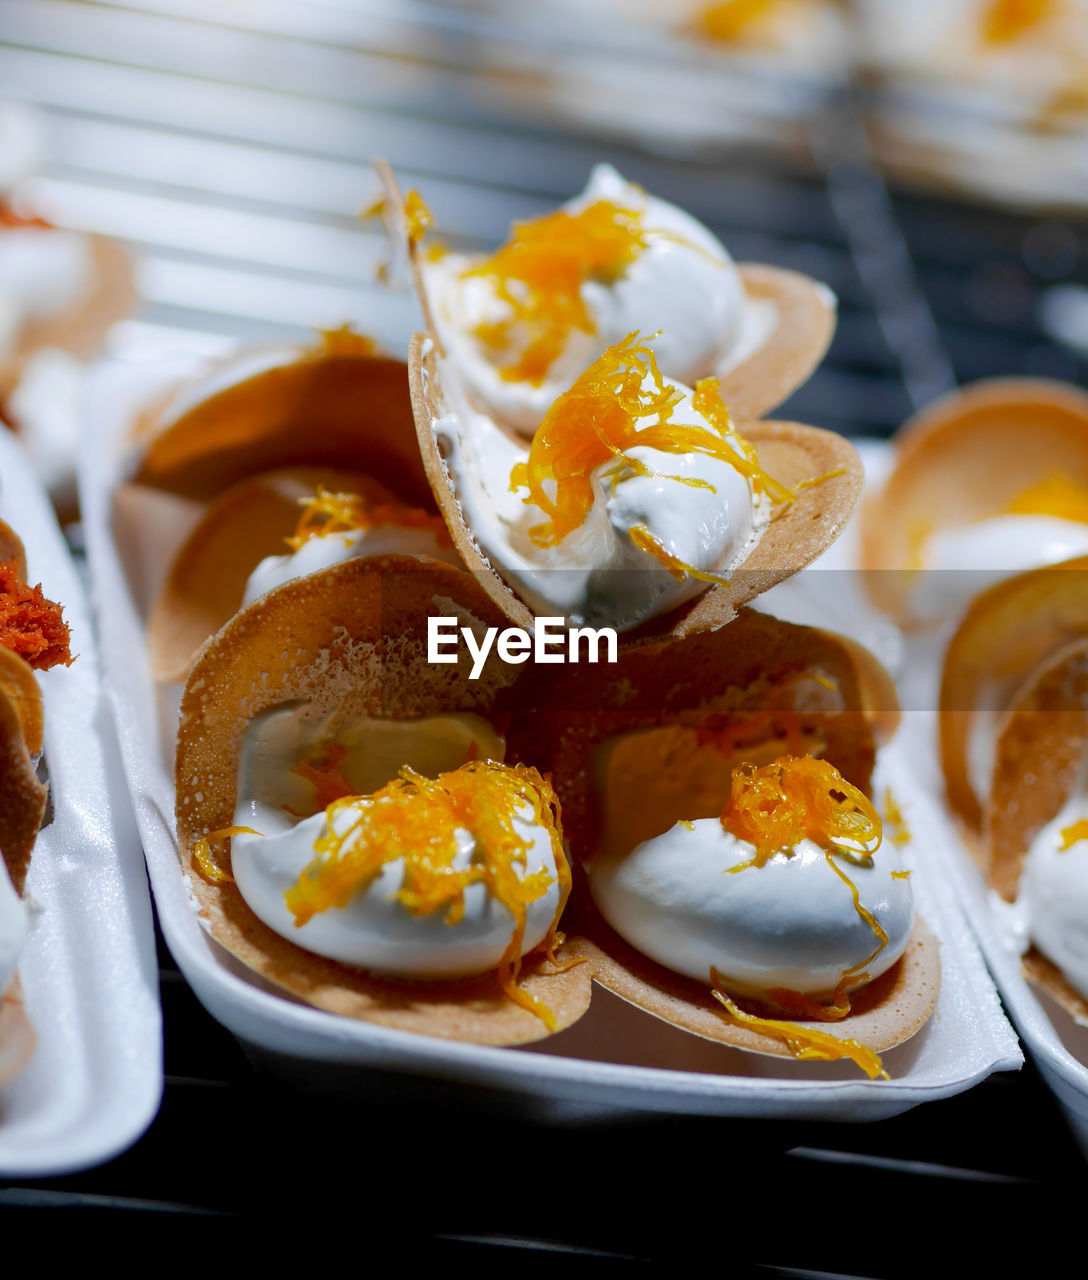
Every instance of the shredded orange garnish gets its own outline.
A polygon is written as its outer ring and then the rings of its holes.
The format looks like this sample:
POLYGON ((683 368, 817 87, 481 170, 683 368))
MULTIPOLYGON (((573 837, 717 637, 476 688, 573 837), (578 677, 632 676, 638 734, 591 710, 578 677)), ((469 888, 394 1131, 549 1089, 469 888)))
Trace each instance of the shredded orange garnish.
MULTIPOLYGON (((760 469, 752 446, 735 432, 713 378, 697 383, 695 407, 706 419, 706 426, 672 423, 672 414, 684 393, 664 380, 651 347, 633 333, 604 352, 550 408, 531 443, 527 460, 511 469, 511 487, 528 489, 524 501, 543 510, 548 521, 529 529, 529 536, 539 547, 554 546, 583 523, 594 501, 593 474, 602 463, 621 456, 633 474, 653 474, 644 463, 626 456, 626 451, 639 445, 672 454, 700 453, 726 461, 747 478, 757 493, 768 493, 776 500, 790 493, 760 469)), ((644 536, 644 549, 655 555, 656 540, 644 536)), ((693 572, 669 556, 666 566, 693 572)), ((674 476, 680 482, 704 486, 707 482, 674 476)))
POLYGON ((415 245, 421 240, 433 222, 432 214, 419 192, 415 189, 411 189, 405 194, 403 207, 407 228, 408 238, 410 245, 415 245))
POLYGON ((888 1077, 884 1070, 879 1055, 856 1040, 839 1038, 813 1028, 801 1026, 795 1022, 769 1019, 744 1011, 726 991, 722 985, 722 977, 715 969, 711 969, 712 994, 724 1008, 729 1019, 737 1025, 781 1039, 794 1057, 800 1060, 815 1060, 831 1061, 847 1058, 856 1063, 870 1079, 888 1077))
POLYGON ((656 233, 643 228, 641 212, 601 199, 576 213, 561 209, 538 218, 513 224, 511 238, 486 260, 464 272, 465 277, 478 276, 488 278, 511 313, 507 318, 479 325, 474 332, 493 352, 510 358, 499 366, 502 377, 539 386, 564 348, 573 329, 592 334, 596 329, 580 290, 585 281, 614 282, 645 249, 656 233))
POLYGON ((1016 40, 1056 12, 1059 6, 1058 0, 991 0, 981 17, 981 33, 984 41, 991 44, 1007 44, 1016 40))
POLYGON ((1080 819, 1068 827, 1061 829, 1061 842, 1059 846, 1059 851, 1066 851, 1075 844, 1082 841, 1088 841, 1088 819, 1080 819))
POLYGON ((67 666, 74 660, 69 649, 70 631, 62 616, 62 606, 46 599, 39 585, 30 588, 22 579, 14 562, 0 562, 0 645, 11 650, 26 660, 36 670, 47 670, 59 664, 67 666))
POLYGON ((211 852, 211 842, 225 840, 239 834, 263 835, 254 829, 246 826, 231 826, 209 833, 195 843, 193 850, 193 857, 202 875, 210 881, 222 883, 233 883, 233 875, 217 862, 211 852))
POLYGON ((328 356, 369 356, 377 354, 380 348, 376 340, 366 335, 356 332, 348 322, 336 328, 318 330, 321 341, 321 354, 328 356))
POLYGON ((731 42, 741 38, 751 23, 775 7, 779 0, 724 0, 724 2, 711 5, 704 9, 697 18, 697 27, 705 35, 712 39, 724 42, 731 42))
POLYGON ((881 845, 882 822, 870 800, 827 761, 809 757, 786 756, 760 769, 744 763, 733 771, 731 794, 721 813, 722 827, 736 837, 754 845, 755 853, 749 865, 762 866, 776 853, 791 850, 805 838, 836 854, 863 860, 881 845))
POLYGON ((377 218, 383 217, 388 207, 388 202, 386 196, 382 195, 375 198, 373 202, 362 210, 358 216, 362 222, 377 218))
POLYGON ((353 794, 353 786, 343 777, 339 767, 348 754, 346 748, 336 743, 329 743, 312 758, 299 760, 290 770, 312 784, 315 789, 313 812, 326 809, 335 801, 353 794))
POLYGON ((299 500, 303 510, 294 534, 285 540, 295 552, 310 538, 387 526, 431 531, 439 546, 451 546, 448 529, 441 517, 396 501, 370 503, 362 496, 350 493, 333 493, 320 486, 313 497, 299 500))
POLYGON ((499 979, 505 994, 555 1029, 554 1014, 518 985, 527 906, 545 894, 556 878, 544 871, 524 875, 528 842, 516 831, 513 820, 518 810, 530 809, 525 820, 541 825, 550 833, 561 895, 544 948, 551 957, 557 944, 557 925, 570 890, 570 874, 563 849, 560 803, 549 781, 532 768, 474 760, 432 780, 405 766, 397 778, 370 796, 350 796, 335 800, 327 807, 325 833, 314 842, 316 856, 284 898, 298 925, 330 907, 343 907, 355 893, 365 891, 387 863, 403 858, 405 871, 396 899, 416 917, 444 911, 447 924, 456 925, 463 917, 465 888, 483 882, 493 896, 509 910, 515 920, 510 942, 499 964, 499 979), (470 830, 476 840, 477 854, 463 870, 455 867, 458 828, 470 830))
POLYGON ((1088 523, 1088 487, 1055 470, 1041 480, 1022 491, 1004 508, 1008 513, 1047 515, 1078 522, 1088 523))

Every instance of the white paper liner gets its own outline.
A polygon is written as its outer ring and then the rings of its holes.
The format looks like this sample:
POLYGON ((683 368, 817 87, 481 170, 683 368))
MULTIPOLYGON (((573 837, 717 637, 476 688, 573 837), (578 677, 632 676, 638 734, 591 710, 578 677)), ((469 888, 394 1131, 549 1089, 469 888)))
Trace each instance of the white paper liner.
MULTIPOLYGON (((890 1117, 924 1101, 954 1095, 996 1070, 1018 1068, 1023 1058, 948 885, 933 874, 924 846, 929 832, 918 827, 916 891, 927 922, 942 942, 942 992, 934 1018, 912 1041, 883 1055, 891 1081, 868 1082, 851 1063, 796 1063, 730 1049, 673 1029, 595 987, 591 1010, 575 1026, 528 1049, 505 1049, 452 1043, 341 1018, 310 1007, 274 990, 235 961, 204 932, 190 903, 176 853, 172 767, 161 755, 156 702, 142 630, 110 532, 110 495, 122 469, 120 442, 136 407, 156 384, 155 372, 117 365, 98 367, 88 399, 90 414, 81 465, 81 494, 95 600, 107 663, 105 677, 117 721, 125 769, 143 841, 162 930, 183 973, 209 1011, 241 1039, 288 1058, 357 1065, 449 1079, 565 1104, 584 1116, 619 1109, 813 1120, 875 1120, 890 1117)), ((177 698, 159 697, 170 715, 177 698)))
POLYGON ((38 1039, 35 1054, 23 1072, 0 1091, 0 1176, 36 1177, 66 1173, 104 1162, 137 1140, 156 1114, 163 1088, 161 1019, 150 899, 139 844, 120 773, 109 714, 102 697, 95 642, 84 592, 49 504, 15 436, 0 429, 0 516, 16 530, 26 546, 30 584, 41 583, 46 596, 63 604, 77 661, 69 668, 56 668, 39 676, 44 698, 44 747, 55 817, 36 839, 26 887, 32 922, 29 940, 19 962, 27 1015, 38 1039))

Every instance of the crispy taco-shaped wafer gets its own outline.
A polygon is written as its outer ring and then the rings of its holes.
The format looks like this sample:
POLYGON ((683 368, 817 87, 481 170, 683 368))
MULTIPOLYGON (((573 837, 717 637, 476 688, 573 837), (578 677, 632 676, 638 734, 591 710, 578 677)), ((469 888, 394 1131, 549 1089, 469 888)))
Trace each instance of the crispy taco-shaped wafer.
POLYGON ((1044 380, 1007 378, 981 381, 943 397, 910 420, 896 436, 895 465, 884 487, 863 501, 861 561, 867 587, 876 605, 908 626, 924 622, 960 606, 965 590, 975 590, 1002 570, 1011 572, 1083 554, 1088 542, 1088 393, 1074 386, 1044 380), (946 592, 935 579, 942 573, 949 579, 946 592))
POLYGON ((136 483, 205 502, 246 477, 287 466, 324 466, 365 472, 415 506, 430 504, 429 487, 418 455, 404 363, 375 353, 369 340, 336 330, 310 348, 278 348, 241 353, 222 362, 201 379, 182 388, 141 427, 140 456, 131 479, 136 483))
POLYGON ((212 502, 179 551, 152 608, 147 628, 153 673, 162 680, 182 680, 200 646, 242 607, 248 587, 253 597, 286 575, 296 576, 353 554, 396 552, 453 556, 452 543, 432 503, 426 508, 414 507, 367 474, 320 467, 283 468, 241 481, 212 502), (267 557, 283 557, 308 546, 309 550, 295 562, 268 565, 268 585, 251 577, 267 557), (322 550, 313 539, 330 542, 322 550))
MULTIPOLYGON (((473 317, 480 334, 478 352, 490 353, 482 364, 497 393, 490 406, 497 422, 531 436, 542 416, 539 391, 553 378, 567 340, 573 333, 583 346, 585 365, 626 331, 662 327, 668 340, 673 309, 648 311, 635 286, 627 294, 622 286, 627 269, 649 248, 651 257, 662 254, 661 272, 672 294, 691 292, 691 312, 682 323, 687 342, 677 342, 677 368, 666 354, 662 372, 683 381, 718 376, 723 398, 736 422, 748 422, 773 408, 807 380, 825 354, 836 325, 836 300, 827 287, 802 274, 761 263, 733 264, 721 244, 690 216, 625 182, 606 166, 600 166, 581 200, 582 217, 564 210, 512 229, 529 243, 508 244, 493 259, 496 294, 518 313, 532 340, 513 368, 503 366, 493 308, 473 317), (621 332, 602 338, 581 295, 581 288, 614 291, 616 301, 604 310, 622 312, 621 332), (731 306, 740 316, 731 333, 714 343, 700 330, 722 323, 721 308, 731 306), (721 274, 720 291, 705 300, 690 289, 692 273, 698 278, 721 274), (692 366, 690 352, 700 338, 707 342, 705 355, 692 366), (668 256, 679 250, 691 256, 680 272, 668 256), (527 278, 506 274, 521 270, 529 258, 527 278), (592 190, 600 195, 590 208, 592 190)), ((431 259, 421 242, 431 219, 417 192, 403 196, 391 168, 380 158, 374 163, 386 193, 383 210, 392 240, 406 252, 427 326, 441 354, 451 356, 460 372, 475 329, 443 308, 442 285, 464 273, 448 270, 453 257, 431 259)), ((478 276, 488 265, 480 259, 464 260, 464 272, 478 276)), ((646 258, 634 270, 646 272, 646 258)))
POLYGON ((940 751, 948 801, 970 832, 981 832, 984 800, 989 791, 996 718, 1012 707, 1015 694, 1032 673, 1067 644, 1088 633, 1088 557, 1081 557, 1054 567, 1035 570, 1001 581, 975 598, 950 641, 944 658, 940 696, 940 751))
POLYGON ((42 347, 59 348, 81 359, 87 359, 98 352, 110 327, 130 313, 136 300, 132 261, 126 250, 117 242, 98 236, 89 236, 91 279, 85 294, 66 310, 58 314, 30 320, 20 329, 13 353, 16 364, 23 363, 42 347))
MULTIPOLYGON (((178 834, 182 864, 207 926, 220 943, 258 974, 322 1009, 406 1030, 480 1043, 511 1044, 535 1040, 578 1019, 589 1003, 589 973, 584 965, 566 969, 537 950, 525 956, 516 979, 517 999, 493 972, 454 981, 407 981, 375 975, 380 962, 360 967, 305 950, 259 918, 229 874, 240 872, 224 843, 251 794, 265 800, 262 822, 297 830, 285 813, 313 815, 326 822, 326 869, 343 865, 337 800, 365 797, 354 818, 363 829, 418 798, 446 804, 433 788, 458 787, 447 776, 459 767, 492 775, 485 761, 502 751, 492 717, 497 700, 521 669, 494 663, 474 682, 467 661, 431 663, 427 661, 428 616, 453 616, 470 629, 501 625, 504 620, 470 574, 442 563, 391 556, 349 561, 275 589, 238 614, 204 647, 190 674, 182 701, 176 769, 178 834), (419 775, 396 778, 400 765, 414 766, 419 775)), ((456 939, 457 911, 428 913, 421 889, 413 901, 426 929, 456 939)), ((528 788, 542 808, 547 785, 509 766, 496 785, 528 788)), ((342 905, 367 911, 373 898, 365 879, 353 880, 342 905)), ((325 895, 324 871, 299 876, 296 896, 325 895)), ((388 840, 395 842, 430 819, 409 814, 388 840)), ((375 909, 389 910, 396 882, 375 909)), ((277 894, 269 912, 283 912, 284 895, 277 894)), ((324 896, 315 914, 337 919, 329 916, 324 896)), ((485 805, 490 823, 499 809, 485 805)))
MULTIPOLYGON (((745 491, 737 495, 738 519, 753 521, 748 539, 730 552, 732 568, 704 573, 672 557, 647 529, 633 526, 624 535, 647 556, 622 563, 644 567, 604 567, 587 585, 589 608, 599 609, 593 623, 616 625, 642 638, 681 637, 721 627, 735 617, 737 608, 809 564, 836 538, 846 524, 860 491, 861 469, 854 447, 833 433, 795 423, 758 421, 747 424, 741 448, 752 482, 731 469, 740 455, 719 440, 727 455, 722 475, 745 491), (673 592, 679 582, 682 603, 654 614, 665 591, 673 592), (602 601, 614 587, 617 597, 618 622, 607 603, 593 604, 594 592, 602 601), (756 482, 766 487, 756 499, 745 485, 756 482)), ((491 598, 511 621, 528 629, 535 613, 565 613, 559 605, 527 604, 528 583, 544 597, 558 584, 559 595, 567 591, 575 570, 556 559, 542 559, 537 570, 527 550, 513 569, 483 548, 481 531, 467 515, 475 507, 474 521, 485 517, 499 493, 465 492, 483 458, 462 415, 468 411, 456 387, 447 384, 448 364, 438 360, 433 342, 417 333, 410 348, 409 369, 421 454, 434 494, 467 567, 478 572, 491 598)), ((677 510, 710 493, 711 522, 734 510, 708 481, 685 476, 671 500, 677 510)), ((488 439, 488 462, 498 464, 501 448, 504 473, 527 465, 528 446, 488 439)), ((638 345, 614 353, 617 363, 653 359, 638 345)), ((581 538, 589 523, 585 516, 567 538, 581 538)), ((505 539, 501 517, 494 524, 497 539, 505 539)), ((538 535, 532 529, 524 539, 526 546, 538 535)), ((514 491, 504 475, 502 492, 514 491)))
POLYGON ((852 848, 879 848, 880 822, 867 796, 876 748, 874 728, 883 732, 896 714, 890 681, 875 700, 873 673, 851 647, 830 635, 744 610, 726 631, 624 651, 615 665, 567 669, 542 687, 527 730, 511 729, 511 749, 531 752, 554 772, 578 869, 569 924, 570 946, 590 959, 596 981, 654 1015, 709 1039, 774 1056, 851 1057, 872 1076, 881 1070, 876 1054, 910 1038, 930 1017, 939 991, 938 945, 914 913, 894 849, 883 848, 877 889, 877 860, 842 851, 806 817, 806 803, 858 837, 852 848), (736 967, 713 972, 708 955, 731 957, 736 967), (799 939, 812 929, 823 941, 810 951, 799 939), (865 914, 868 901, 880 902, 881 921, 865 914), (727 826, 735 811, 750 821, 747 828, 727 826), (820 949, 833 936, 834 962, 820 949), (893 700, 878 712, 875 701, 893 700))
POLYGON ((7 562, 14 564, 20 576, 25 580, 27 569, 25 550, 22 541, 12 528, 5 522, 0 519, 0 563, 7 562))
POLYGON ((1019 692, 1012 708, 998 721, 992 785, 985 812, 986 870, 991 887, 1009 902, 1016 901, 1033 944, 1023 958, 1024 970, 1080 1023, 1088 1026, 1088 991, 1083 962, 1088 924, 1083 886, 1088 847, 1088 634, 1052 655, 1033 672, 1019 692))
POLYGON ((32 851, 45 809, 47 791, 38 780, 32 754, 41 749, 41 701, 31 668, 20 658, 0 648, 0 728, 0 845, 10 878, 18 893, 22 893, 32 851))

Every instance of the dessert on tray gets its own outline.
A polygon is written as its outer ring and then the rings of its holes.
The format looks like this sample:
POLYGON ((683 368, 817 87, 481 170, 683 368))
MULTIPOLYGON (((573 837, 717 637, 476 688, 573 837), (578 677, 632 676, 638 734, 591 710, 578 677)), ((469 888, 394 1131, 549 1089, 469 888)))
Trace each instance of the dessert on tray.
POLYGON ((745 610, 727 628, 652 648, 625 649, 616 665, 569 669, 543 685, 520 733, 511 727, 511 746, 545 761, 560 796, 577 871, 566 931, 570 949, 589 958, 595 980, 648 1012, 702 1036, 756 1052, 820 1059, 851 1058, 872 1076, 880 1072, 879 1053, 913 1036, 931 1014, 940 984, 937 945, 913 910, 909 878, 868 794, 878 741, 895 728, 894 689, 873 662, 857 662, 858 649, 833 636, 745 610))
POLYGON ((906 627, 923 627, 959 616, 968 600, 991 583, 1016 572, 1088 554, 1088 394, 1074 386, 1041 380, 1008 378, 982 381, 947 395, 915 416, 896 437, 894 467, 885 485, 862 503, 861 568, 872 601, 906 627))
POLYGON ((1010 905, 1001 912, 1011 944, 1024 954, 1024 970, 1085 1025, 1088 1021, 1088 556, 1058 566, 1031 571, 994 586, 975 601, 949 646, 942 679, 942 759, 949 799, 961 819, 996 898, 1010 905))
POLYGON ((0 1085, 16 1074, 27 1062, 34 1050, 34 1034, 25 1014, 16 968, 30 928, 22 897, 33 848, 46 810, 47 788, 38 780, 37 765, 42 749, 42 697, 34 672, 73 661, 68 648, 68 631, 59 606, 44 598, 40 586, 28 586, 25 553, 20 539, 9 526, 0 520, 0 849, 3 855, 0 864, 0 1085))

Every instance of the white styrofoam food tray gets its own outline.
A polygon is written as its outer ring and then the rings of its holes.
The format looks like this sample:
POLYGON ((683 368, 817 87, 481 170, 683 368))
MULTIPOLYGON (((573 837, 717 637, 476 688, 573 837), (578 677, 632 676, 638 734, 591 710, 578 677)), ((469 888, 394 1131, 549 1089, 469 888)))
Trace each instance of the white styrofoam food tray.
MULTIPOLYGON (((162 743, 172 741, 173 729, 157 719, 176 710, 176 699, 157 695, 150 675, 142 626, 110 532, 111 492, 123 470, 121 441, 136 407, 159 382, 155 370, 101 366, 93 383, 81 471, 81 492, 95 597, 107 660, 106 681, 118 723, 127 777, 143 840, 161 927, 180 967, 207 1009, 239 1037, 275 1054, 330 1063, 348 1063, 445 1078, 598 1110, 629 1108, 703 1114, 818 1119, 881 1119, 925 1101, 956 1094, 995 1070, 1016 1068, 1022 1061, 1014 1035, 999 1009, 996 994, 947 885, 931 872, 922 816, 912 813, 913 796, 902 795, 918 836, 915 880, 922 911, 942 943, 943 983, 937 1014, 912 1041, 884 1055, 891 1081, 868 1082, 849 1064, 799 1063, 733 1051, 674 1029, 596 989, 591 1010, 573 1027, 528 1049, 501 1049, 440 1041, 331 1015, 281 995, 236 963, 202 928, 190 901, 177 857, 174 828, 172 768, 162 743)), ((893 755, 884 763, 898 795, 901 765, 893 755)))
POLYGON ((150 899, 139 843, 119 768, 110 719, 102 697, 95 640, 84 592, 51 508, 14 435, 0 429, 0 514, 25 542, 30 584, 40 583, 46 596, 63 604, 76 662, 39 675, 44 698, 44 751, 54 818, 38 834, 26 886, 32 929, 19 965, 27 1012, 38 1039, 35 1054, 23 1072, 0 1091, 0 1176, 37 1177, 65 1173, 103 1162, 129 1146, 152 1121, 163 1088, 161 1023, 150 899))

